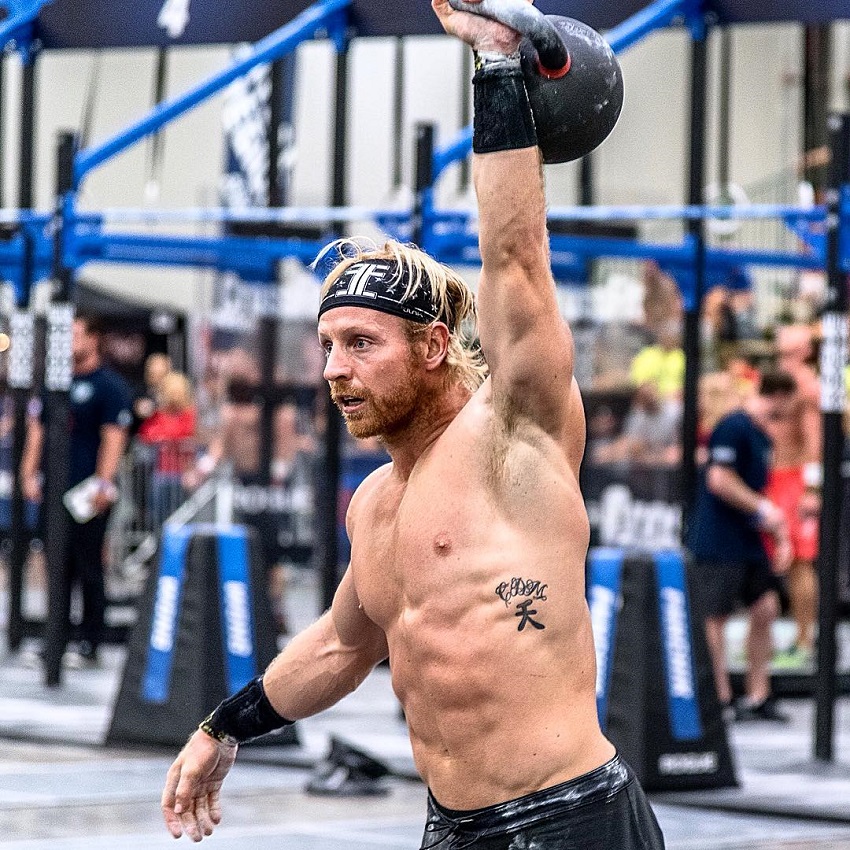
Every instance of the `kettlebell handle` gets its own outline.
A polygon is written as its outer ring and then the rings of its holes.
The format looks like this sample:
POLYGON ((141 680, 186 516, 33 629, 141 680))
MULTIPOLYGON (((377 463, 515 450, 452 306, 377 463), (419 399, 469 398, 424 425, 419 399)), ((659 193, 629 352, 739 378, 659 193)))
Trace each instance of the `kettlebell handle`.
POLYGON ((546 77, 555 78, 563 75, 568 71, 571 63, 570 55, 557 30, 547 17, 526 0, 482 0, 476 3, 470 3, 463 0, 449 0, 449 5, 455 10, 479 15, 499 22, 527 37, 537 52, 540 72, 546 77))

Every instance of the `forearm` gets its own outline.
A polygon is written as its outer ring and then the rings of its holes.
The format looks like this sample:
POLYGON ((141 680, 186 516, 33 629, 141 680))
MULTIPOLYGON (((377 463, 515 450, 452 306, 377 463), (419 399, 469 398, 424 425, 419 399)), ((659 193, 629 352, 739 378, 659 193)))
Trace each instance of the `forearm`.
POLYGON ((749 487, 734 470, 722 467, 711 467, 708 472, 708 489, 717 497, 731 507, 746 513, 757 514, 763 495, 749 487))
POLYGON ((548 267, 548 244, 546 226, 545 198, 541 156, 537 147, 527 147, 522 149, 475 155, 473 159, 473 173, 479 212, 479 243, 484 272, 494 271, 519 264, 548 267))
POLYGON ((337 634, 330 611, 294 638, 270 665, 263 677, 263 683, 269 700, 274 708, 281 716, 294 721, 316 714, 330 707, 357 688, 383 656, 379 647, 345 646, 337 634))
POLYGON ((20 473, 22 478, 30 477, 36 474, 39 470, 41 459, 43 444, 43 428, 40 423, 30 423, 27 428, 26 432, 25 443, 22 455, 20 473))
POLYGON ((127 430, 117 425, 107 425, 102 428, 101 439, 96 462, 96 476, 108 482, 114 482, 116 478, 120 461, 125 449, 127 440, 127 430))

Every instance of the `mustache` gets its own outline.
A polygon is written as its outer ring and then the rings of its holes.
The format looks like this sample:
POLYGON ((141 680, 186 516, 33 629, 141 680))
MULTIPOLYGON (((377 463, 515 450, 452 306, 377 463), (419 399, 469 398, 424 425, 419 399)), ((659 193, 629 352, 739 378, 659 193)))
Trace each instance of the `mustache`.
POLYGON ((356 387, 352 384, 344 382, 338 382, 330 385, 330 392, 331 398, 334 403, 338 403, 344 396, 351 396, 365 400, 369 397, 369 393, 365 389, 356 387))

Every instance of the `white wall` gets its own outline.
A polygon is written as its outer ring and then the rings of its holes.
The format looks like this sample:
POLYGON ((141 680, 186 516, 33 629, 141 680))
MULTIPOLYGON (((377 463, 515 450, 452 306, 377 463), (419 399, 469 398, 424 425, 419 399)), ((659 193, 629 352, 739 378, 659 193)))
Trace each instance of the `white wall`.
MULTIPOLYGON (((689 40, 681 29, 656 33, 622 56, 627 96, 620 124, 598 154, 598 193, 600 203, 679 203, 685 199, 689 40)), ((800 147, 801 28, 794 25, 737 28, 734 35, 732 138, 732 179, 743 185, 788 168, 800 147)), ((367 205, 391 203, 393 39, 358 41, 351 47, 348 202, 367 205)), ((330 186, 334 55, 329 43, 311 43, 299 49, 296 100, 297 159, 291 202, 300 205, 329 204, 330 186)), ((451 140, 461 123, 464 47, 450 39, 433 37, 407 39, 403 147, 405 180, 410 182, 414 123, 425 120, 436 122, 438 144, 451 140)), ((170 125, 164 132, 164 158, 159 206, 174 207, 214 203, 223 160, 218 98, 170 125)), ((53 197, 55 136, 58 128, 78 128, 94 60, 90 53, 45 53, 40 60, 37 123, 37 205, 49 207, 53 197)), ((114 51, 102 55, 91 139, 100 141, 146 113, 150 107, 155 61, 153 50, 114 51)), ((206 274, 200 272, 91 266, 85 276, 140 300, 192 306, 206 274)), ((85 183, 81 204, 87 208, 145 205, 147 143, 143 142, 97 171, 85 183)), ((7 207, 16 205, 19 61, 11 56, 6 61, 4 196, 7 207)), ((220 47, 172 50, 168 94, 180 93, 226 63, 229 50, 220 47)), ((834 106, 848 107, 846 82, 850 63, 850 27, 837 25, 834 106)), ((573 203, 577 192, 577 166, 565 165, 548 169, 550 203, 573 203)), ((440 185, 441 202, 458 203, 456 169, 440 185)), ((715 118, 712 112, 709 174, 715 174, 715 118)), ((716 104, 716 82, 710 87, 713 109, 716 104)), ((712 38, 711 56, 717 58, 717 38, 712 38)))

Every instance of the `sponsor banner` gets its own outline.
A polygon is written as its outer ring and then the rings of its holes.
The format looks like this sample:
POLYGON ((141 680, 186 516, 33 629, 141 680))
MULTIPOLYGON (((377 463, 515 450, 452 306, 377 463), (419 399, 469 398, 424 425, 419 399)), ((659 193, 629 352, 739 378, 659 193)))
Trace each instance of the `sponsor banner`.
POLYGON ((665 666, 670 727, 676 741, 696 740, 704 737, 697 698, 697 686, 691 637, 691 628, 684 562, 680 553, 676 551, 657 552, 654 556, 658 590, 660 625, 665 666))
POLYGON ((704 752, 666 753, 658 758, 658 770, 660 775, 669 776, 713 775, 718 771, 720 760, 717 751, 708 751, 704 752))
POLYGON ((597 711, 600 723, 604 729, 607 714, 607 708, 613 661, 618 608, 620 603, 620 589, 624 554, 622 550, 607 548, 590 550, 588 562, 588 603, 590 611, 597 667, 596 688, 597 711))
POLYGON ((581 471, 581 486, 590 521, 592 546, 617 547, 647 551, 677 547, 681 541, 682 512, 678 471, 670 468, 599 466, 584 464, 581 471))
MULTIPOLYGON (((46 4, 40 13, 37 33, 46 48, 85 48, 163 46, 170 44, 222 44, 259 40, 312 5, 311 0, 284 0, 274 3, 250 0, 235 3, 224 0, 65 0, 46 4)), ((718 0, 712 5, 722 22, 731 23, 774 21, 824 23, 845 18, 847 14, 846 0, 718 0)), ((438 20, 427 3, 408 3, 400 15, 398 3, 390 0, 354 0, 349 17, 356 34, 362 36, 435 35, 442 33, 438 20)), ((598 30, 611 29, 644 9, 647 0, 619 0, 602 4, 593 0, 577 0, 569 6, 569 14, 598 30)), ((538 7, 546 14, 563 14, 565 6, 553 0, 541 0, 538 7)))
POLYGON ((226 679, 229 696, 234 694, 257 675, 252 618, 249 553, 247 535, 244 529, 235 528, 218 532, 217 547, 221 601, 222 624, 226 679))
POLYGON ((150 703, 164 704, 170 695, 171 674, 177 626, 181 604, 185 570, 186 554, 191 534, 188 528, 171 528, 167 526, 163 530, 160 568, 148 647, 146 668, 142 681, 141 695, 143 700, 150 703))

